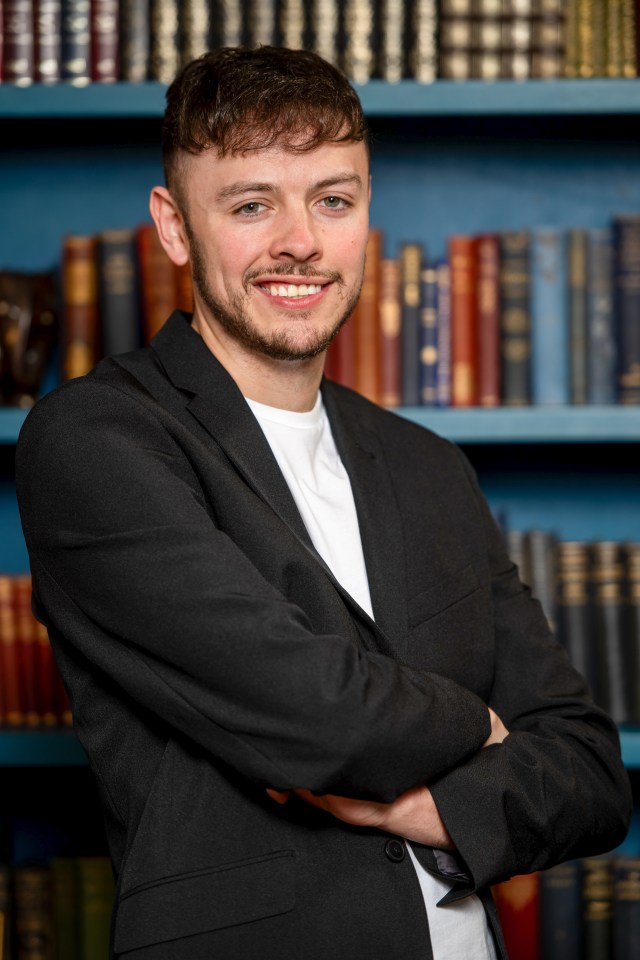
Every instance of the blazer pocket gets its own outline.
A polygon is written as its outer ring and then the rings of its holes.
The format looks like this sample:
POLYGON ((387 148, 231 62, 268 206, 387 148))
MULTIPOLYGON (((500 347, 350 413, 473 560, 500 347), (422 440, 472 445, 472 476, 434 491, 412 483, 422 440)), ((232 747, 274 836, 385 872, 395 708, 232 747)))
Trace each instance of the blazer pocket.
POLYGON ((480 587, 474 567, 470 564, 460 570, 441 579, 431 587, 417 595, 409 601, 408 608, 410 629, 446 610, 475 592, 480 587))
POLYGON ((122 897, 117 907, 114 940, 115 953, 122 953, 142 947, 281 914, 290 911, 295 904, 293 851, 281 851, 270 855, 167 878, 135 888, 122 897))

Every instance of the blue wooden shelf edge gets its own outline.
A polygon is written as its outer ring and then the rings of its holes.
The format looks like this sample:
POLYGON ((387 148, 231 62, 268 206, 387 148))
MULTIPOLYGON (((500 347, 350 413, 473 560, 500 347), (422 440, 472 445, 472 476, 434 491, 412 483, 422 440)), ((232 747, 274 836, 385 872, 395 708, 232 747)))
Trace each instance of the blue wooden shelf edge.
MULTIPOLYGON (((469 116, 634 114, 640 114, 640 79, 599 79, 571 80, 572 79, 511 81, 464 81, 438 80, 427 85, 408 80, 393 85, 377 79, 356 87, 368 116, 469 116)), ((0 117, 26 118, 31 117, 160 117, 164 108, 165 84, 151 83, 90 84, 79 88, 66 83, 20 87, 6 84, 0 87, 0 117)))
POLYGON ((87 766, 88 762, 86 755, 72 730, 12 730, 0 732, 0 766, 9 767, 50 767, 54 766, 69 767, 87 766))
POLYGON ((640 728, 622 728, 620 732, 622 755, 625 766, 629 769, 640 769, 640 728))

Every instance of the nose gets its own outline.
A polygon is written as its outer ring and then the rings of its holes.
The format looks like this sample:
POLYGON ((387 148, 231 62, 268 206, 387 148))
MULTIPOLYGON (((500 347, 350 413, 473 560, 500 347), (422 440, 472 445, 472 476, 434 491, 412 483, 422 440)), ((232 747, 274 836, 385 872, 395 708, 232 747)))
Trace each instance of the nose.
POLYGON ((270 247, 270 253, 273 259, 277 260, 303 262, 312 262, 321 258, 322 250, 319 226, 315 220, 311 211, 304 207, 281 212, 276 224, 270 247))

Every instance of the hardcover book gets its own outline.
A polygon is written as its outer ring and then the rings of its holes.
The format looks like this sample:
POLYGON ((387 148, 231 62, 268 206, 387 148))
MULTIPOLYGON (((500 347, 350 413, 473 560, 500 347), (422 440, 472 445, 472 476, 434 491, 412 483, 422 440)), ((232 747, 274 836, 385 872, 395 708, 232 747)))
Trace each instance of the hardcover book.
POLYGON ((531 402, 531 336, 530 313, 530 245, 529 230, 500 232, 500 291, 501 313, 500 323, 501 335, 501 375, 503 403, 508 406, 525 406, 531 402))
POLYGON ((94 83, 115 83, 118 79, 119 55, 119 31, 118 27, 119 5, 119 0, 91 0, 91 78, 94 83))
POLYGON ((61 0, 34 0, 34 78, 38 83, 51 84, 59 82, 61 78, 61 0))
POLYGON ((617 322, 618 364, 618 402, 625 404, 640 404, 640 324, 638 320, 640 313, 640 214, 617 215, 613 218, 614 268, 614 299, 617 322))
POLYGON ((149 64, 149 0, 127 0, 120 5, 119 28, 120 76, 123 81, 134 83, 142 83, 147 79, 149 64))
POLYGON ((62 378, 66 380, 85 375, 91 370, 99 358, 99 344, 96 249, 95 238, 90 235, 68 235, 63 239, 62 262, 62 294, 63 302, 61 358, 62 378))
POLYGON ((401 313, 399 263, 396 258, 383 258, 381 262, 380 280, 381 284, 380 307, 380 351, 381 365, 380 370, 381 382, 380 386, 381 396, 380 401, 383 406, 396 407, 401 404, 402 396, 401 373, 401 313))
POLYGON ((613 247, 612 234, 610 228, 594 229, 587 230, 587 399, 590 404, 606 405, 616 403, 616 336, 613 300, 613 247))
POLYGON ((457 234, 448 237, 448 256, 450 268, 451 290, 451 406, 458 407, 476 406, 478 402, 478 351, 477 328, 477 244, 475 237, 457 234))
POLYGON ((419 243, 406 243, 401 245, 399 254, 400 266, 401 307, 402 311, 401 329, 402 345, 402 402, 404 406, 417 406, 420 402, 419 375, 421 275, 424 253, 423 246, 419 243))
POLYGON ((61 0, 61 78, 74 86, 87 86, 91 81, 91 5, 90 0, 61 0))
POLYGON ((560 229, 536 227, 531 230, 531 288, 532 400, 537 405, 563 405, 569 402, 569 386, 570 372, 565 239, 564 231, 560 229))

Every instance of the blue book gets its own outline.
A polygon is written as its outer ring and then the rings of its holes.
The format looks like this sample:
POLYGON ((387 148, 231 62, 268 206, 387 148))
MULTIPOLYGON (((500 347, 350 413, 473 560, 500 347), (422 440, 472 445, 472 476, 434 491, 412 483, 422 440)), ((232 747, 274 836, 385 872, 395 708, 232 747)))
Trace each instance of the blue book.
POLYGON ((569 331, 566 261, 566 235, 560 228, 534 227, 531 232, 530 270, 531 346, 532 399, 534 404, 549 405, 569 404, 570 396, 569 331))
POLYGON ((438 341, 437 318, 437 271, 435 265, 429 264, 423 268, 421 275, 421 284, 419 372, 420 400, 421 404, 427 406, 435 406, 437 399, 438 341))
POLYGON ((450 269, 447 260, 440 260, 436 266, 437 300, 437 406, 442 407, 449 407, 451 403, 451 304, 450 269))
POLYGON ((613 303, 613 237, 611 228, 587 230, 587 399, 589 404, 614 404, 616 400, 616 339, 613 303))

